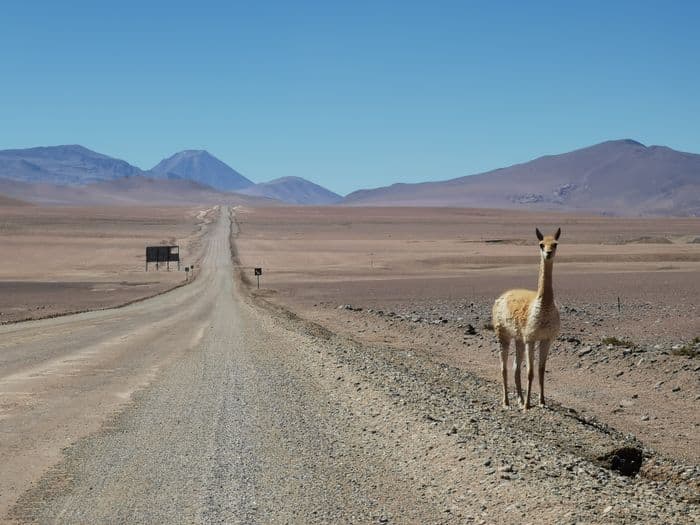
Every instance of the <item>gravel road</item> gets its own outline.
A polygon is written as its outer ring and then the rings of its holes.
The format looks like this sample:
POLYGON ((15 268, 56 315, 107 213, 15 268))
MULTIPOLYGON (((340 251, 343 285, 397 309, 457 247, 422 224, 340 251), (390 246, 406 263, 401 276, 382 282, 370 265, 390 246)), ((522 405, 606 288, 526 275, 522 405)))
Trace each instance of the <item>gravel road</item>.
POLYGON ((466 373, 403 351, 359 345, 264 304, 253 304, 239 283, 231 258, 228 214, 223 212, 211 229, 199 276, 195 283, 130 307, 2 328, 0 346, 2 441, 0 445, 0 504, 7 521, 51 523, 466 523, 692 523, 698 519, 698 468, 667 463, 661 458, 646 458, 647 476, 622 476, 600 457, 624 445, 644 452, 642 444, 596 422, 582 420, 563 407, 522 413, 498 408, 497 387, 466 373))

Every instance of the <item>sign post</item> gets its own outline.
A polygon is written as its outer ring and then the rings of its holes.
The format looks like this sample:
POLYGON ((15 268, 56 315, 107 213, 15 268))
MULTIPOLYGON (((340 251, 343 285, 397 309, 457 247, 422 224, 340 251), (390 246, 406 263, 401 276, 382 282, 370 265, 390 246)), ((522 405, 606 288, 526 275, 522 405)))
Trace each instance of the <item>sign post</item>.
POLYGON ((262 274, 262 268, 258 267, 257 267, 255 268, 254 269, 254 274, 257 278, 257 287, 259 290, 260 286, 260 277, 262 274))
POLYGON ((156 268, 158 271, 160 263, 165 262, 167 270, 169 270, 169 262, 178 262, 178 270, 180 269, 179 246, 175 245, 170 246, 150 246, 146 247, 146 271, 148 271, 148 262, 156 262, 156 268))

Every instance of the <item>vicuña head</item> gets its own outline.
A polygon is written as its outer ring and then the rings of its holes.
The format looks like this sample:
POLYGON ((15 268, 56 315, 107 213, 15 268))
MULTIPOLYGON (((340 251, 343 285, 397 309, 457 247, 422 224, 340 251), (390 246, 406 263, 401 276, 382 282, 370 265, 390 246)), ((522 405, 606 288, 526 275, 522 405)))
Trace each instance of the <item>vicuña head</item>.
POLYGON ((543 259, 547 260, 554 258, 556 253, 557 243, 561 233, 561 228, 558 228, 554 235, 543 236, 543 235, 537 227, 536 229, 536 234, 539 241, 540 251, 543 259))
POLYGON ((515 341, 514 375, 517 394, 522 406, 527 410, 530 406, 531 390, 534 373, 533 367, 534 361, 535 345, 539 345, 539 368, 540 404, 544 406, 544 377, 546 362, 550 346, 559 333, 560 321, 559 314, 554 298, 552 278, 554 257, 561 232, 560 228, 552 235, 544 236, 537 227, 536 232, 539 243, 541 258, 537 291, 518 289, 506 291, 495 301, 493 309, 493 322, 494 330, 500 344, 500 353, 503 388, 503 405, 508 406, 507 361, 510 342, 515 341), (526 359, 528 380, 526 394, 523 399, 520 377, 520 368, 524 356, 526 359))

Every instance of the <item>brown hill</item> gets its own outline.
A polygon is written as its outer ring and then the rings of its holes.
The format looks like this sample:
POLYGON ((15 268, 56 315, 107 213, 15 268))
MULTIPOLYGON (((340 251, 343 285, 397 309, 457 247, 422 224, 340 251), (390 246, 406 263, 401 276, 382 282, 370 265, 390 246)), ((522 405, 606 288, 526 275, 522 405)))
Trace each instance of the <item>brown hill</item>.
POLYGON ((26 206, 31 205, 23 200, 16 199, 2 195, 0 195, 0 206, 26 206))
POLYGON ((216 204, 263 206, 278 204, 274 200, 231 193, 219 192, 210 187, 192 181, 177 179, 168 179, 158 180, 140 176, 131 176, 79 186, 69 186, 44 183, 30 183, 0 178, 0 193, 10 197, 41 205, 141 205, 145 204, 164 205, 216 204))
POLYGON ((445 181, 414 184, 401 184, 370 190, 360 190, 347 196, 343 204, 358 206, 439 206, 507 208, 572 211, 576 210, 623 215, 652 214, 675 215, 700 215, 700 155, 676 151, 662 146, 647 146, 631 140, 616 140, 563 154, 542 157, 529 162, 480 174, 445 181))

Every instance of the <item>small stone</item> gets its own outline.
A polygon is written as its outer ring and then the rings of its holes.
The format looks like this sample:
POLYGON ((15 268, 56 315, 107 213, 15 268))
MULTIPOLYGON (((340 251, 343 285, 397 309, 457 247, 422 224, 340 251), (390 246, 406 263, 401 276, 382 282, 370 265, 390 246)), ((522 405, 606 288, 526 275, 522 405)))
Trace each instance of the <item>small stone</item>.
POLYGON ((680 386, 674 386, 676 387, 672 388, 672 392, 678 392, 682 389, 681 388, 680 386))
POLYGON ((623 375, 624 373, 625 372, 621 370, 615 373, 615 377, 619 377, 623 375))
POLYGON ((641 421, 649 421, 650 417, 648 415, 644 415, 640 417, 641 421))
POLYGON ((614 508, 611 506, 607 506, 603 511, 602 513, 605 514, 609 513, 614 508))
POLYGON ((351 311, 362 311, 362 308, 356 307, 350 304, 343 304, 338 307, 338 309, 343 309, 351 311))

